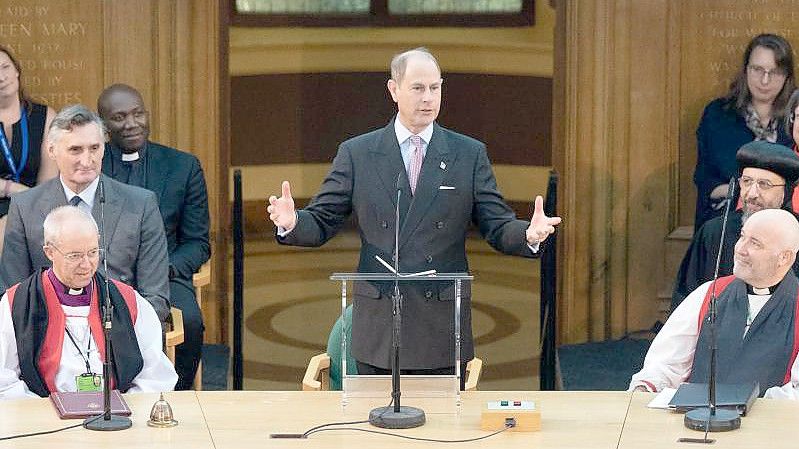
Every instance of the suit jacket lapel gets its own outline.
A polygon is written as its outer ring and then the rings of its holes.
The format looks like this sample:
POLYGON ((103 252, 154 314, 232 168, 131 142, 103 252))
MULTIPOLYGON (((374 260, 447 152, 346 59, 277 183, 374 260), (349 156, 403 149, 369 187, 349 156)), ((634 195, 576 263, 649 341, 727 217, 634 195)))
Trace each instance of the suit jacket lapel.
POLYGON ((434 131, 427 148, 416 190, 407 215, 400 232, 400 249, 419 224, 439 193, 439 188, 446 173, 446 167, 451 166, 451 162, 454 157, 454 153, 450 152, 440 127, 434 123, 434 131))
POLYGON ((40 201, 38 201, 38 205, 39 211, 43 219, 54 209, 57 207, 62 206, 67 204, 66 195, 65 195, 63 186, 60 180, 60 176, 56 176, 45 184, 47 190, 46 194, 42 195, 40 201))
POLYGON ((99 186, 95 195, 95 200, 92 209, 92 214, 101 230, 105 235, 107 245, 110 246, 119 220, 121 215, 123 204, 122 204, 114 181, 105 175, 101 175, 101 180, 104 184, 105 199, 104 224, 101 220, 101 209, 99 195, 99 186))
POLYGON ((399 146, 394 129, 394 124, 393 120, 384 128, 377 146, 370 150, 372 158, 372 162, 377 171, 384 189, 393 207, 396 208, 397 187, 396 187, 398 174, 401 177, 400 181, 402 192, 400 202, 400 223, 404 223, 404 218, 407 213, 410 206, 410 188, 399 146))
POLYGON ((162 152, 158 151, 154 144, 148 141, 147 144, 147 149, 145 157, 146 171, 145 187, 155 193, 160 206, 161 201, 168 177, 169 161, 164 156, 162 152))

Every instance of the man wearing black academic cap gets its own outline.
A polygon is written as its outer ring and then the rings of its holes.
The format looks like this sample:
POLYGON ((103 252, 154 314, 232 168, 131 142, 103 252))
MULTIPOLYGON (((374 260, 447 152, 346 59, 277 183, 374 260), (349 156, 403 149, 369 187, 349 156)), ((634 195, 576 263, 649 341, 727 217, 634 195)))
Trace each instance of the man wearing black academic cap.
MULTIPOLYGON (((736 186, 740 200, 740 207, 730 211, 722 249, 719 276, 727 276, 733 272, 733 252, 735 243, 740 235, 743 222, 754 213, 760 210, 781 208, 793 213, 792 197, 799 175, 799 157, 790 149, 784 146, 764 141, 754 141, 741 147, 736 155, 739 178, 736 186)), ((705 282, 713 278, 723 223, 723 217, 717 217, 705 223, 696 233, 680 266, 672 296, 672 311, 676 308, 688 294, 705 282)), ((794 263, 793 271, 799 275, 799 263, 794 263)))

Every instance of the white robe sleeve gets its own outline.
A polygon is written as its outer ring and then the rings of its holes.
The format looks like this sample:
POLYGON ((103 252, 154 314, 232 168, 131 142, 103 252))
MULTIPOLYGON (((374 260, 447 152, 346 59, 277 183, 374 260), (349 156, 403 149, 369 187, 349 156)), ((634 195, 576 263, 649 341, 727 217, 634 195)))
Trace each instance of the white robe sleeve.
POLYGON ((639 386, 645 386, 647 390, 657 392, 662 391, 665 387, 676 388, 689 377, 693 362, 698 336, 698 319, 702 304, 711 282, 707 282, 689 294, 671 315, 652 343, 646 356, 642 370, 632 376, 629 391, 639 386))
POLYGON ((128 392, 155 392, 172 391, 178 379, 177 374, 171 362, 162 349, 162 330, 160 322, 152 306, 136 291, 138 315, 134 329, 143 361, 142 371, 133 379, 132 385, 128 392))
POLYGON ((786 399, 799 400, 799 357, 797 357, 792 366, 791 371, 790 381, 782 386, 775 386, 767 389, 764 396, 765 398, 786 399))
POLYGON ((20 378, 21 371, 20 370, 15 334, 12 321, 11 312, 6 293, 0 300, 0 400, 39 396, 31 392, 26 385, 20 378))

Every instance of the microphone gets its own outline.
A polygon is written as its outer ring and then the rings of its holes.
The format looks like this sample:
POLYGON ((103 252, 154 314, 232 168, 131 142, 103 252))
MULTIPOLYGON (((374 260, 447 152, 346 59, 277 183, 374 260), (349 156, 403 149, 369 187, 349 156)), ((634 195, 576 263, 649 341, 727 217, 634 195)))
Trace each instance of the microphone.
POLYGON ((104 212, 105 198, 103 181, 100 177, 97 194, 100 205, 100 221, 99 226, 103 256, 104 284, 104 303, 102 320, 103 326, 104 341, 106 352, 103 364, 103 392, 104 410, 102 415, 89 417, 84 421, 83 426, 87 429, 101 431, 114 431, 127 429, 132 426, 132 421, 125 416, 111 415, 111 393, 112 363, 113 351, 111 339, 112 319, 112 306, 110 297, 109 282, 107 245, 105 229, 104 212))
POLYGON ((399 246, 399 238, 400 216, 400 204, 402 189, 402 183, 401 183, 403 171, 400 171, 397 176, 396 185, 397 196, 395 212, 395 231, 394 254, 394 272, 399 274, 399 256, 398 252, 399 246))
MULTIPOLYGON (((716 294, 715 287, 719 274, 720 264, 726 233, 727 224, 729 213, 733 200, 735 188, 735 177, 732 176, 728 185, 728 191, 725 200, 725 209, 722 220, 722 227, 718 247, 718 251, 715 263, 713 280, 711 284, 711 297, 710 312, 716 312, 712 309, 715 305, 716 294)), ((711 316, 711 318, 715 318, 715 316, 711 316)))
POLYGON ((108 251, 106 239, 104 215, 105 196, 104 189, 104 184, 102 178, 100 178, 98 186, 98 198, 100 206, 100 231, 101 243, 103 258, 103 267, 105 279, 106 291, 106 307, 110 309, 110 297, 108 293, 108 283, 109 276, 107 260, 108 258, 108 251))
POLYGON ((729 215, 733 200, 735 189, 735 175, 730 180, 726 198, 726 202, 714 271, 714 276, 710 288, 710 299, 708 311, 710 334, 710 368, 708 382, 708 407, 702 407, 689 411, 684 418, 685 426, 694 430, 709 431, 713 432, 718 431, 734 430, 740 427, 740 417, 737 410, 717 409, 716 390, 717 366, 716 367, 717 347, 716 322, 717 306, 716 283, 718 279, 721 259, 729 215))
MULTIPOLYGON (((415 407, 401 406, 400 367, 400 357, 402 317, 402 295, 399 288, 399 279, 402 275, 399 269, 399 237, 400 215, 400 203, 402 191, 402 176, 405 170, 400 170, 397 176, 396 185, 397 193, 395 215, 394 270, 389 270, 394 273, 394 283, 392 297, 392 343, 391 376, 392 390, 391 394, 393 406, 379 407, 371 410, 369 416, 369 423, 377 427, 399 429, 416 427, 425 423, 425 415, 423 410, 415 407)), ((378 261, 383 261, 377 256, 378 261)))

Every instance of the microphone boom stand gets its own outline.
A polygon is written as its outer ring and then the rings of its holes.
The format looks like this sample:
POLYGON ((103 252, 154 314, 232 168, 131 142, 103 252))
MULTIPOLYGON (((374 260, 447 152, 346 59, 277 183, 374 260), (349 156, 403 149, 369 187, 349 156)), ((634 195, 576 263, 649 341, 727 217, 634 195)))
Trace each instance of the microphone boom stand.
MULTIPOLYGON (((740 416, 736 410, 722 409, 717 408, 716 401, 716 365, 717 347, 716 324, 717 302, 715 286, 719 275, 719 268, 729 212, 733 201, 735 185, 735 179, 733 176, 730 181, 725 211, 723 218, 720 244, 715 267, 714 277, 711 287, 711 295, 708 312, 710 331, 710 369, 708 383, 708 407, 701 407, 687 412, 684 418, 685 427, 695 430, 715 432, 735 430, 740 427, 740 416)), ((705 442, 713 442, 705 438, 705 442)))
POLYGON ((102 230, 101 236, 103 251, 104 282, 105 286, 103 320, 103 332, 105 348, 105 357, 103 363, 103 390, 104 410, 102 420, 97 416, 90 417, 83 421, 83 425, 86 429, 100 431, 114 431, 127 429, 132 426, 132 422, 128 417, 111 414, 110 386, 112 374, 112 367, 111 363, 112 353, 111 331, 112 327, 112 307, 109 289, 109 276, 107 262, 107 251, 104 221, 104 209, 105 199, 102 179, 98 184, 100 207, 100 215, 102 230))
POLYGON ((401 187, 402 171, 397 176, 396 186, 397 190, 397 197, 395 223, 394 270, 394 286, 392 296, 392 349, 393 353, 392 364, 392 400, 393 406, 379 407, 370 411, 369 422, 376 427, 396 429, 414 428, 423 425, 426 420, 424 411, 415 407, 401 406, 400 399, 401 395, 400 384, 401 311, 402 297, 399 287, 399 235, 401 187))

